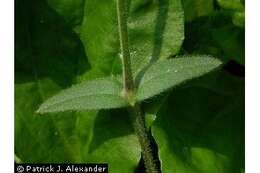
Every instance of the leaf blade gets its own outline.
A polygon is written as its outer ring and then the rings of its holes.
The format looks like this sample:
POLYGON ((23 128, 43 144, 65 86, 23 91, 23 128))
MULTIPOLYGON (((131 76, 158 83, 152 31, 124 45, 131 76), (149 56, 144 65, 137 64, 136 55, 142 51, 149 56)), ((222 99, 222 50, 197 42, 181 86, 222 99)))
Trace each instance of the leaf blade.
MULTIPOLYGON (((184 38, 184 17, 181 0, 152 1, 134 0, 129 3, 129 17, 128 22, 131 63, 132 70, 135 76, 147 65, 152 61, 159 59, 165 59, 172 55, 176 55, 180 49, 184 38)), ((106 73, 110 73, 117 74, 121 72, 120 61, 120 52, 117 23, 116 8, 116 3, 113 1, 86 1, 84 19, 81 28, 80 36, 84 45, 92 66, 97 66, 106 73), (110 68, 111 64, 116 68, 112 70, 110 68), (109 65, 104 65, 104 61, 109 62, 109 65), (101 14, 100 11, 106 12, 101 14)))
POLYGON ((178 85, 187 80, 198 77, 218 67, 221 63, 220 61, 214 58, 211 58, 207 56, 194 56, 192 57, 177 58, 173 59, 160 61, 152 65, 144 74, 140 82, 137 93, 137 101, 141 101, 154 96, 174 86, 178 85))
POLYGON ((122 88, 121 84, 117 81, 107 78, 103 78, 105 79, 100 79, 82 83, 74 86, 61 92, 55 96, 49 99, 44 103, 40 107, 37 112, 40 113, 61 112, 71 110, 89 110, 98 109, 117 108, 127 106, 127 102, 120 95, 122 88))
POLYGON ((170 93, 167 101, 157 114, 157 117, 151 128, 153 136, 158 146, 158 152, 162 167, 162 172, 167 173, 177 172, 186 173, 220 173, 241 172, 244 168, 244 91, 244 83, 243 79, 235 77, 223 71, 220 74, 218 70, 216 73, 208 75, 202 80, 190 81, 185 86, 177 87, 175 91, 170 93), (193 86, 194 82, 203 85, 213 82, 214 84, 207 88, 198 86, 193 86), (222 89, 230 92, 223 94, 222 89), (234 86, 238 87, 235 90, 234 86))

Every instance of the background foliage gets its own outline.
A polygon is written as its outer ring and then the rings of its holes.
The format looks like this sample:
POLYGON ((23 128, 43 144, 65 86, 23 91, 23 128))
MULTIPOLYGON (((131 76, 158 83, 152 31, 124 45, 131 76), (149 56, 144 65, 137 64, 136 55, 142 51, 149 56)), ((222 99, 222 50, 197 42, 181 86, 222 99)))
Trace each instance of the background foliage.
MULTIPOLYGON (((15 44, 15 154, 24 162, 108 162, 112 173, 142 172, 142 165, 140 147, 131 127, 129 118, 124 109, 105 111, 73 112, 40 116, 35 113, 41 103, 59 91, 74 84, 93 79, 117 74, 121 72, 120 64, 115 2, 104 0, 16 0, 15 7, 15 32, 16 36, 15 44)), ((221 59, 225 64, 222 68, 198 79, 187 82, 173 89, 169 94, 156 97, 146 101, 142 106, 146 111, 147 123, 150 127, 154 140, 154 148, 158 151, 161 167, 163 173, 240 173, 244 172, 244 1, 236 0, 166 0, 162 1, 142 0, 132 0, 129 23, 132 46, 131 51, 134 59, 133 68, 136 73, 149 62, 161 58, 173 57, 184 54, 207 54, 221 59)))

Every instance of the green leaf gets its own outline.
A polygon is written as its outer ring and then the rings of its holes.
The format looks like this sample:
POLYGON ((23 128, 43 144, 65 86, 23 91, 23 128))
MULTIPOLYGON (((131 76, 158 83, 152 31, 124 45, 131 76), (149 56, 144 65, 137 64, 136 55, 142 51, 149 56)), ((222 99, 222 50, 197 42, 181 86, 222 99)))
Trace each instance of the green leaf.
POLYGON ((235 25, 241 27, 243 27, 244 29, 245 23, 245 12, 244 11, 242 12, 234 12, 233 17, 232 15, 232 20, 234 24, 235 25))
POLYGON ((86 56, 79 38, 57 13, 51 9, 45 1, 37 1, 31 0, 21 1, 19 0, 15 2, 15 32, 16 36, 15 43, 15 152, 24 163, 37 163, 68 162, 66 161, 76 162, 80 161, 79 145, 81 142, 74 134, 74 124, 77 120, 76 114, 66 113, 51 117, 47 116, 41 117, 35 113, 40 104, 55 93, 71 85, 76 80, 76 76, 89 68, 86 56))
POLYGON ((84 14, 84 6, 85 0, 47 0, 47 2, 52 8, 56 10, 58 14, 62 16, 67 23, 72 26, 80 25, 82 21, 84 14))
POLYGON ((225 9, 237 11, 242 11, 244 9, 244 5, 243 5, 241 0, 217 0, 220 6, 225 9))
MULTIPOLYGON (((47 95, 51 95, 61 88, 50 79, 36 79, 38 80, 20 83, 16 83, 15 88, 15 149, 16 153, 23 162, 24 163, 42 163, 65 162, 69 161, 74 162, 78 162, 82 159, 79 151, 81 142, 79 138, 75 134, 75 123, 77 120, 76 114, 64 113, 62 115, 50 116, 39 116, 34 112, 47 95)), ((17 78, 21 78, 20 74, 17 78)), ((81 128, 83 131, 85 128, 81 128)))
POLYGON ((71 112, 61 113, 49 116, 39 116, 36 112, 37 108, 48 98, 65 88, 68 88, 78 80, 87 80, 94 79, 98 77, 104 77, 104 73, 99 69, 88 66, 87 58, 79 38, 78 38, 71 27, 65 23, 63 18, 56 12, 44 1, 37 1, 31 0, 21 1, 19 0, 15 3, 16 7, 16 19, 15 30, 16 34, 15 47, 15 141, 15 154, 21 159, 23 163, 72 163, 105 162, 109 163, 109 172, 114 173, 121 173, 123 169, 125 173, 133 173, 140 159, 140 148, 130 124, 128 115, 124 112, 113 111, 110 113, 104 112, 100 113, 96 111, 80 112, 71 112), (123 154, 127 152, 127 157, 123 154), (132 144, 130 148, 128 144, 132 144))
POLYGON ((162 96, 152 98, 149 102, 143 102, 142 105, 142 109, 144 110, 145 114, 145 119, 146 127, 149 128, 150 128, 152 124, 156 118, 157 114, 161 108, 162 106, 163 108, 163 106, 167 100, 167 98, 169 94, 164 94, 166 95, 160 95, 162 96))
POLYGON ((141 149, 137 137, 134 133, 130 117, 128 113, 125 109, 117 109, 111 110, 100 111, 96 117, 95 122, 91 130, 92 138, 91 142, 88 145, 88 153, 85 158, 87 163, 109 163, 109 172, 114 173, 122 173, 122 171, 128 173, 133 173, 135 170, 141 157, 141 149))
POLYGON ((97 109, 103 109, 114 108, 125 107, 128 105, 124 98, 121 95, 122 90, 123 88, 120 82, 111 79, 107 79, 99 79, 91 81, 84 82, 71 87, 71 88, 64 90, 58 94, 49 99, 44 103, 40 107, 37 112, 40 113, 58 112, 62 112, 70 110, 77 111, 97 109))
POLYGON ((15 151, 24 163, 80 163, 84 163, 93 162, 97 163, 104 162, 109 163, 109 169, 111 173, 120 173, 122 169, 127 173, 132 173, 138 164, 140 157, 140 148, 136 137, 133 133, 130 121, 126 112, 122 111, 102 112, 100 113, 95 111, 80 113, 65 113, 48 116, 38 116, 35 111, 40 103, 42 103, 42 95, 51 95, 55 90, 55 84, 49 80, 39 80, 35 82, 16 84, 16 105, 15 110, 16 114, 15 118, 16 122, 15 135, 15 151))
POLYGON ((159 112, 155 121, 152 126, 152 133, 158 146, 160 162, 163 173, 231 173, 243 172, 244 168, 244 84, 243 80, 233 77, 228 77, 229 81, 223 80, 228 74, 223 73, 215 79, 216 85, 209 88, 200 87, 190 85, 194 82, 188 82, 185 86, 177 88, 170 96, 163 108, 159 112), (235 86, 240 89, 224 94, 218 92, 218 88, 225 86, 225 91, 231 91, 235 86))
MULTIPOLYGON (((183 13, 181 4, 181 0, 165 0, 161 1, 145 0, 132 0, 129 8, 129 18, 128 22, 129 30, 130 51, 132 59, 132 68, 135 75, 144 68, 147 64, 160 58, 167 58, 178 53, 184 38, 184 24, 183 13)), ((91 65, 97 66, 105 72, 109 74, 112 73, 120 73, 119 43, 116 10, 116 1, 96 0, 86 1, 85 6, 85 13, 80 36, 85 46, 86 51, 90 60, 91 65), (114 67, 112 71, 110 66, 114 67)))
POLYGON ((231 14, 232 20, 234 25, 238 26, 239 27, 244 28, 245 22, 245 2, 244 2, 240 0, 218 0, 218 2, 221 7, 227 11, 229 11, 231 14))
POLYGON ((232 59, 236 60, 238 63, 243 64, 244 64, 245 60, 245 55, 244 34, 244 30, 239 30, 237 29, 233 26, 228 25, 220 28, 218 28, 212 29, 212 31, 213 39, 223 51, 226 55, 227 60, 232 59))
POLYGON ((156 63, 151 66, 143 75, 140 81, 137 92, 137 100, 141 101, 142 100, 152 97, 159 94, 164 91, 182 83, 186 81, 203 75, 218 67, 221 63, 220 61, 214 58, 207 56, 197 56, 177 58, 172 59, 168 60, 163 60, 156 63))
POLYGON ((120 173, 122 169, 127 173, 132 173, 138 164, 140 157, 140 147, 136 137, 133 133, 133 130, 128 115, 125 111, 98 112, 94 111, 81 113, 65 113, 48 116, 39 116, 34 113, 37 107, 42 101, 42 95, 47 94, 54 90, 53 83, 48 80, 38 80, 38 82, 16 84, 16 114, 15 121, 16 119, 15 137, 16 141, 15 148, 18 156, 22 159, 24 163, 68 163, 86 163, 93 162, 97 163, 104 162, 109 163, 109 169, 111 173, 120 173), (42 87, 43 88, 39 88, 39 81, 42 87))
POLYGON ((245 30, 240 27, 234 26, 232 19, 232 17, 230 13, 226 11, 221 11, 219 12, 215 12, 212 17, 197 19, 186 25, 186 30, 187 38, 185 39, 184 46, 185 51, 190 54, 208 54, 218 58, 225 63, 231 61, 236 61, 237 63, 244 64, 245 58, 245 44, 244 46, 245 34, 244 36, 245 30))
POLYGON ((212 0, 183 0, 183 5, 184 11, 185 21, 189 22, 197 18, 211 15, 214 11, 214 1, 212 0))
POLYGON ((130 9, 129 26, 129 34, 131 47, 132 67, 135 74, 141 71, 146 65, 159 59, 164 59, 177 54, 182 44, 184 37, 184 17, 181 0, 168 0, 156 1, 148 0, 144 1, 140 0, 132 0, 130 9))

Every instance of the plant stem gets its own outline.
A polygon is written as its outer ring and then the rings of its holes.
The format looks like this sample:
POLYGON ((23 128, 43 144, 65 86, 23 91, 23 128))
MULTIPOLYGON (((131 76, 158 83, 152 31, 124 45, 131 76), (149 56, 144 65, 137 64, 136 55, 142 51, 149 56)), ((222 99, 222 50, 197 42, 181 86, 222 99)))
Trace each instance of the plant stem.
POLYGON ((117 6, 118 24, 119 30, 120 44, 122 55, 123 74, 124 86, 125 92, 128 93, 133 92, 134 88, 133 75, 132 77, 131 64, 128 39, 127 18, 127 0, 117 0, 117 6))
POLYGON ((133 116, 132 115, 133 120, 132 120, 135 132, 137 134, 139 142, 141 146, 142 154, 143 157, 146 170, 147 173, 158 173, 156 165, 152 152, 150 139, 148 135, 148 132, 145 126, 145 120, 144 115, 141 110, 140 105, 136 104, 135 106, 131 108, 131 112, 133 116))
MULTIPOLYGON (((129 47, 128 39, 127 20, 127 0, 117 0, 117 6, 118 22, 119 30, 120 44, 122 55, 123 74, 124 88, 124 93, 125 97, 129 100, 129 96, 130 98, 134 92, 135 88, 131 69, 131 65, 129 47)), ((139 142, 141 146, 143 158, 144 160, 147 173, 155 173, 157 172, 156 167, 156 165, 153 158, 150 141, 147 130, 145 126, 144 114, 142 112, 140 108, 139 104, 138 104, 134 102, 130 108, 130 112, 132 116, 134 129, 135 129, 135 132, 138 137, 139 142)))

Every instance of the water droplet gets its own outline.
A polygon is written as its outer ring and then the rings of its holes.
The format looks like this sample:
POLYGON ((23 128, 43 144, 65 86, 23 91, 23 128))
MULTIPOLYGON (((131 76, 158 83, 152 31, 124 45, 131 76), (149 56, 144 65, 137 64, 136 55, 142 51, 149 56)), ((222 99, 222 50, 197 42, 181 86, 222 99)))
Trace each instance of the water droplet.
POLYGON ((174 70, 175 73, 179 72, 177 71, 179 70, 174 70))
POLYGON ((170 69, 168 69, 167 72, 170 72, 170 69))

